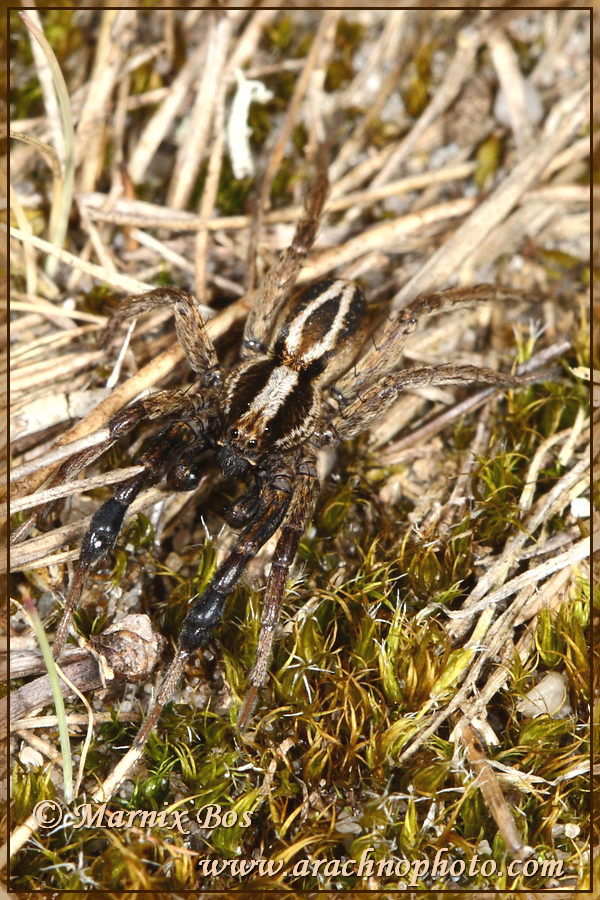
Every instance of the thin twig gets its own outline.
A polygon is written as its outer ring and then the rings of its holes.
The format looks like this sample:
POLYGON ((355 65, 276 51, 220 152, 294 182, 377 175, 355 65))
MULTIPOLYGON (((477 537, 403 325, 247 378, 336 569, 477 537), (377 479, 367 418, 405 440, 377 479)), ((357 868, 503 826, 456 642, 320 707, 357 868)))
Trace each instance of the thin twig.
POLYGON ((533 852, 532 848, 525 845, 517 829, 514 819, 495 774, 484 752, 483 748, 475 730, 471 724, 463 724, 460 729, 460 739, 470 764, 477 776, 476 783, 497 825, 508 851, 514 859, 522 860, 533 852))
POLYGON ((144 467, 140 465, 135 465, 120 469, 56 486, 19 499, 11 502, 11 514, 65 497, 105 485, 118 483, 127 478, 144 471, 144 467))
MULTIPOLYGON (((213 139, 208 165, 206 180, 199 210, 201 216, 208 217, 212 214, 216 200, 222 165, 225 136, 224 132, 225 116, 225 85, 222 79, 214 91, 214 106, 213 139)), ((196 293, 202 303, 207 301, 207 267, 208 233, 206 229, 200 228, 196 236, 194 260, 196 293)), ((228 20, 222 20, 217 29, 217 53, 216 67, 220 73, 225 64, 225 60, 230 38, 230 26, 228 20)))
POLYGON ((443 286, 453 272, 457 270, 468 253, 482 242, 487 235, 503 220, 526 190, 541 174, 555 156, 585 123, 588 112, 587 91, 582 91, 575 96, 569 95, 553 112, 546 122, 543 139, 524 158, 500 184, 492 194, 478 206, 465 223, 428 259, 426 263, 394 297, 393 306, 399 308, 412 297, 443 286))
POLYGON ((272 183, 276 173, 280 166, 286 146, 291 136, 301 102, 307 89, 310 77, 318 61, 323 44, 328 36, 332 26, 339 19, 340 11, 328 10, 323 15, 303 69, 296 83, 283 124, 269 156, 261 183, 260 192, 255 205, 255 213, 249 238, 247 258, 248 268, 248 275, 246 283, 250 288, 254 288, 256 281, 255 272, 256 250, 259 235, 262 224, 262 217, 267 207, 272 183))

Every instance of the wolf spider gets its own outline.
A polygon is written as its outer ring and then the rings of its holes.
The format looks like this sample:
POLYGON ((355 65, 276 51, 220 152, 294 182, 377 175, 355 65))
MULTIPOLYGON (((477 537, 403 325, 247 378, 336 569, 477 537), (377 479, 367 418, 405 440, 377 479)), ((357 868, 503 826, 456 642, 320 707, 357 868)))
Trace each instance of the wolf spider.
POLYGON ((319 281, 288 297, 315 238, 328 188, 326 163, 320 162, 291 244, 269 271, 258 290, 244 329, 240 360, 228 373, 222 369, 193 296, 184 290, 165 287, 126 299, 108 329, 124 319, 165 304, 172 305, 177 335, 196 378, 191 389, 162 390, 128 405, 108 422, 111 445, 145 420, 168 421, 137 460, 144 470, 118 485, 112 497, 96 511, 82 543, 77 571, 70 585, 54 645, 55 657, 60 654, 89 572, 115 544, 127 509, 141 489, 167 473, 167 485, 175 491, 189 491, 198 486, 209 450, 223 474, 245 482, 249 489, 231 507, 230 520, 240 530, 232 550, 216 571, 202 595, 192 603, 180 633, 176 655, 165 676, 135 743, 140 748, 174 689, 189 655, 206 644, 222 617, 225 601, 236 585, 248 563, 279 528, 279 533, 264 597, 256 658, 237 720, 239 731, 246 730, 266 677, 287 578, 320 494, 315 455, 321 446, 336 444, 358 435, 384 414, 402 391, 428 385, 484 383, 505 389, 534 380, 531 376, 516 377, 469 365, 416 366, 398 371, 404 343, 421 318, 459 304, 502 299, 523 299, 520 293, 489 285, 422 295, 383 324, 364 355, 358 356, 368 330, 366 303, 358 284, 341 280, 319 281))

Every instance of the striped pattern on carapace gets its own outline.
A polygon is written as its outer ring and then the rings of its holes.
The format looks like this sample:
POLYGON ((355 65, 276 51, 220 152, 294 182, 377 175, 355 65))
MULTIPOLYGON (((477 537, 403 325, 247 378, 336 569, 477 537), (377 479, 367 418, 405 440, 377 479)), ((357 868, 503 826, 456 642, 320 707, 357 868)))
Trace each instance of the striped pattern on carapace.
POLYGON ((303 441, 313 429, 320 412, 320 396, 318 388, 330 382, 348 367, 356 357, 363 340, 367 317, 364 296, 356 283, 339 280, 330 280, 307 286, 293 297, 278 331, 267 354, 241 363, 232 373, 224 388, 223 411, 226 422, 225 442, 229 449, 252 461, 268 450, 286 450, 303 441))

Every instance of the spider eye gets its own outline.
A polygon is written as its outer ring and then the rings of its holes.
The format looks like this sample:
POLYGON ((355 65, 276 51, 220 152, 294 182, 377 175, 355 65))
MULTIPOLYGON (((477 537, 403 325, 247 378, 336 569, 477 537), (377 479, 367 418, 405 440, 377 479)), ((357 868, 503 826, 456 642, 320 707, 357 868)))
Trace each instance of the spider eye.
POLYGON ((238 438, 239 434, 239 432, 237 428, 231 428, 229 432, 229 434, 230 438, 234 440, 238 438))
POLYGON ((249 449, 254 449, 258 446, 258 442, 254 439, 250 439, 247 445, 249 449))

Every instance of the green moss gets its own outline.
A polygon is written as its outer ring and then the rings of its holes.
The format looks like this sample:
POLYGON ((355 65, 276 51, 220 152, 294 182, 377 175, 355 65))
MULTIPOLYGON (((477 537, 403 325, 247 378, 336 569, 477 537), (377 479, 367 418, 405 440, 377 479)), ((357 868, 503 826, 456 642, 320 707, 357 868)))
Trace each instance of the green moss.
POLYGON ((428 103, 430 98, 431 72, 431 59, 436 47, 430 43, 425 43, 418 47, 412 62, 412 73, 409 84, 402 92, 402 97, 407 114, 415 118, 421 115, 428 103))
POLYGON ((580 279, 586 270, 588 273, 587 278, 589 281, 589 266, 587 262, 576 257, 571 254, 552 248, 537 247, 536 254, 540 260, 550 281, 562 281, 567 277, 580 279))
POLYGON ((130 544, 135 551, 148 547, 154 541, 154 529, 152 524, 148 518, 141 513, 138 513, 123 530, 120 536, 120 542, 126 545, 130 544))
MULTIPOLYGON (((373 490, 385 480, 385 469, 369 469, 369 456, 347 452, 347 463, 355 467, 326 490, 315 519, 315 527, 302 539, 302 570, 287 592, 282 617, 283 636, 275 648, 269 681, 259 700, 255 731, 240 742, 233 724, 236 700, 242 697, 258 638, 261 597, 243 582, 229 598, 219 638, 218 662, 233 697, 233 708, 222 713, 179 703, 168 704, 144 754, 145 766, 124 809, 159 809, 172 802, 174 785, 189 799, 186 811, 193 818, 207 802, 252 817, 253 827, 215 828, 201 858, 251 857, 258 833, 273 855, 300 856, 307 827, 311 835, 311 852, 331 861, 374 847, 373 859, 390 860, 400 847, 409 859, 435 855, 438 845, 428 845, 432 831, 423 832, 423 820, 434 798, 445 796, 438 823, 453 830, 443 842, 451 861, 474 855, 483 839, 491 846, 490 859, 504 859, 506 850, 468 771, 458 773, 452 763, 453 745, 441 735, 433 736, 400 771, 394 763, 409 739, 419 732, 431 697, 452 696, 456 678, 468 661, 466 648, 451 648, 442 619, 414 615, 424 603, 452 606, 461 602, 479 544, 501 540, 527 474, 527 458, 515 450, 526 437, 532 452, 543 436, 538 426, 544 414, 543 390, 537 388, 511 393, 508 417, 500 419, 491 437, 492 447, 503 441, 507 450, 482 458, 475 479, 479 489, 477 527, 467 518, 443 540, 435 533, 417 536, 374 498, 373 490), (351 810, 362 832, 347 846, 332 828, 332 820, 351 810), (301 814, 306 795, 322 794, 323 781, 332 788, 326 809, 301 814), (293 741, 283 759, 272 754, 288 737, 293 741), (260 790, 267 771, 271 772, 268 797, 260 790), (333 578, 343 565, 343 579, 333 578)), ((519 721, 506 694, 508 725, 491 755, 501 763, 550 781, 585 757, 586 743, 574 731, 572 718, 519 721)), ((565 604, 557 616, 541 613, 536 634, 537 658, 526 669, 514 662, 511 691, 526 692, 537 667, 566 669, 583 706, 587 660, 583 630, 587 626, 586 589, 582 583, 580 602, 565 604)), ((524 838, 552 859, 557 847, 543 821, 581 820, 586 803, 583 779, 576 779, 559 810, 552 791, 534 803, 527 794, 517 793, 511 802, 524 838)), ((215 568, 215 547, 206 543, 198 550, 192 578, 158 567, 159 576, 171 584, 168 602, 155 604, 153 613, 173 637, 191 599, 202 591, 215 568)), ((105 778, 113 763, 112 754, 101 759, 106 740, 127 745, 135 729, 113 718, 91 751, 89 772, 105 778)), ((152 840, 159 873, 163 871, 165 847, 182 845, 183 836, 155 827, 152 840)), ((139 518, 126 536, 137 559, 147 554, 152 530, 139 518)), ((177 884, 184 889, 198 886, 193 868, 182 866, 175 881, 155 874, 154 884, 177 884)), ((147 853, 149 845, 139 837, 118 833, 123 850, 147 853)), ((127 883, 139 884, 144 868, 128 867, 127 883)), ((463 881, 469 887, 486 886, 485 878, 477 874, 463 881)), ((307 875, 294 882, 313 889, 318 881, 307 875)), ((233 885, 236 879, 216 877, 215 886, 233 885)), ((559 416, 551 416, 552 428, 563 426, 559 416)))
POLYGON ((12 771, 11 790, 12 805, 11 810, 12 822, 20 824, 26 820, 37 803, 43 800, 54 800, 56 796, 56 790, 51 779, 51 770, 49 766, 27 768, 21 762, 16 762, 12 771))
POLYGON ((253 185, 253 178, 249 176, 243 179, 236 179, 233 175, 229 159, 225 157, 222 167, 217 195, 217 205, 221 214, 226 215, 238 214, 243 210, 253 185))
POLYGON ((288 14, 278 15, 276 23, 266 28, 264 33, 266 40, 272 49, 275 49, 281 52, 285 52, 290 49, 294 35, 295 29, 292 17, 288 14))
POLYGON ((95 614, 93 606, 89 609, 85 606, 81 606, 73 613, 73 626, 78 633, 87 638, 93 635, 99 634, 109 623, 108 616, 95 614))
POLYGON ((113 289, 103 284, 95 283, 82 297, 78 298, 81 309, 94 315, 110 316, 112 312, 117 310, 119 302, 119 297, 113 289))
POLYGON ((261 149, 272 132, 272 110, 269 103, 265 104, 253 103, 250 107, 248 115, 248 125, 251 130, 251 142, 254 147, 261 149))
POLYGON ((191 578, 185 578, 157 562, 156 571, 158 575, 166 576, 169 587, 168 599, 154 603, 154 609, 157 614, 161 633, 176 639, 188 610, 189 605, 193 598, 200 595, 209 581, 215 569, 216 555, 216 548, 210 543, 206 543, 201 547, 196 548, 195 562, 196 566, 195 573, 191 578))
POLYGON ((325 80, 325 89, 330 92, 337 90, 347 84, 354 77, 353 56, 359 44, 364 33, 364 27, 357 23, 352 23, 343 17, 338 24, 336 35, 334 54, 327 68, 325 80))
POLYGON ((500 165, 502 153, 502 143, 499 137, 492 135, 479 146, 476 155, 476 168, 473 176, 475 183, 480 190, 485 190, 489 184, 500 165))
POLYGON ((17 119, 34 117, 42 114, 43 108, 43 101, 41 87, 38 79, 35 77, 30 79, 27 83, 21 85, 14 108, 15 112, 14 118, 17 119))
POLYGON ((45 36, 52 48, 60 65, 64 67, 68 62, 69 57, 73 54, 83 45, 84 37, 77 24, 77 18, 75 9, 51 9, 44 12, 41 17, 42 24, 45 36))
POLYGON ((273 201, 289 200, 291 196, 291 186, 296 177, 296 168, 293 160, 289 157, 284 157, 280 166, 273 180, 271 188, 271 197, 273 201))

